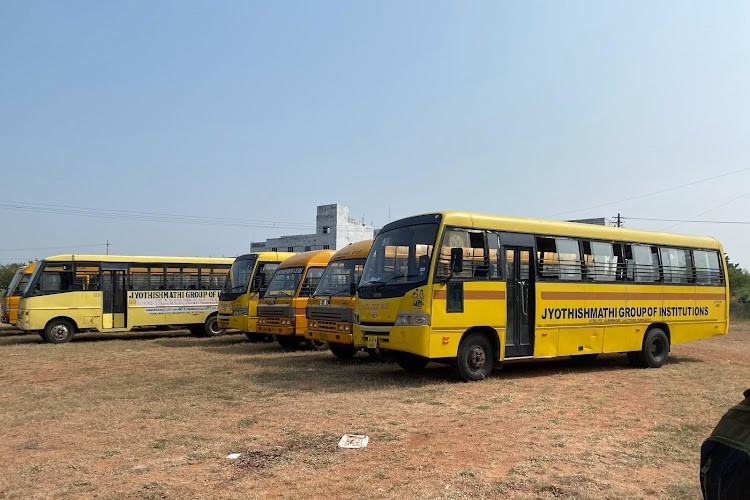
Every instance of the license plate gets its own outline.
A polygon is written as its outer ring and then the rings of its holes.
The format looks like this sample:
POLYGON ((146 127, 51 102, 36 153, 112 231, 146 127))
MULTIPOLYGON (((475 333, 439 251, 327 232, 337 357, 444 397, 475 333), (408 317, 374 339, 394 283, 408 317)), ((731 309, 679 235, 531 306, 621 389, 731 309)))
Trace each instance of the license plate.
POLYGON ((325 343, 327 342, 327 336, 325 332, 321 332, 319 335, 319 341, 325 343))
POLYGON ((367 337, 367 348, 375 349, 378 345, 378 338, 374 336, 369 336, 371 337, 367 337))

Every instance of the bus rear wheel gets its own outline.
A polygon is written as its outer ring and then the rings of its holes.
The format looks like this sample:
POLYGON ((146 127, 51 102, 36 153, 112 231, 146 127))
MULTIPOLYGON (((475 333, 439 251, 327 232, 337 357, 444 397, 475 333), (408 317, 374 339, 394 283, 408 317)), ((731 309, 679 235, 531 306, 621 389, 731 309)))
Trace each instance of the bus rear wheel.
POLYGON ((666 363, 670 349, 669 340, 665 332, 660 328, 654 327, 647 332, 644 338, 642 350, 640 351, 628 353, 628 358, 634 365, 646 368, 657 368, 662 366, 666 363))
POLYGON ((465 336, 461 341, 459 345, 457 357, 454 364, 454 368, 458 375, 465 381, 475 381, 482 380, 488 377, 494 368, 494 358, 492 344, 485 334, 478 333, 472 333, 465 336))
POLYGON ((357 353, 358 349, 352 345, 348 345, 331 343, 329 346, 331 353, 338 358, 343 359, 348 359, 353 357, 357 353))
POLYGON ((73 337, 75 333, 75 327, 69 320, 63 319, 54 319, 47 324, 44 331, 44 338, 46 342, 57 344, 69 342, 73 337))

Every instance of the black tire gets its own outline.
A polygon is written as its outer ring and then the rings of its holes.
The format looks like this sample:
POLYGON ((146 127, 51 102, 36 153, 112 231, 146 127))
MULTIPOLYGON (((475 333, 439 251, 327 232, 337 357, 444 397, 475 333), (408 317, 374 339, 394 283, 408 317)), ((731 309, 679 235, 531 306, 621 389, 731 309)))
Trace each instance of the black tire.
POLYGON ((72 322, 66 319, 54 319, 47 324, 44 331, 44 338, 46 342, 57 344, 69 342, 73 337, 76 332, 76 329, 72 322))
POLYGON ((368 354, 370 359, 373 361, 384 362, 382 363, 397 362, 397 357, 396 352, 386 349, 378 348, 373 349, 367 349, 368 354))
POLYGON ((486 335, 479 333, 471 333, 463 337, 459 345, 457 357, 454 364, 454 368, 457 374, 465 381, 476 381, 485 379, 490 375, 494 367, 494 355, 491 341, 486 335))
POLYGON ((290 335, 277 335, 276 340, 283 349, 289 351, 293 351, 297 350, 304 341, 304 339, 298 336, 290 335))
POLYGON ((654 327, 647 332, 644 338, 642 350, 637 353, 639 358, 640 366, 647 368, 657 368, 662 366, 666 363, 670 349, 669 340, 665 332, 660 328, 654 327))
POLYGON ((208 317, 203 326, 203 333, 208 337, 217 337, 223 335, 226 331, 218 326, 218 318, 216 314, 215 314, 208 317))
POLYGON ((47 340, 45 336, 45 332, 44 331, 41 331, 37 332, 41 338, 43 342, 43 343, 47 343, 47 340))
POLYGON ((414 372, 419 371, 425 368, 429 364, 429 359, 424 357, 408 353, 398 353, 396 356, 396 361, 399 366, 403 369, 407 371, 414 372))
POLYGON ((348 359, 353 357, 357 353, 358 349, 352 345, 348 345, 331 343, 329 346, 331 353, 338 358, 343 359, 348 359))
POLYGON ((273 342, 273 337, 268 335, 255 332, 244 332, 249 342, 253 343, 268 342, 273 342))
POLYGON ((315 340, 309 339, 305 339, 305 343, 308 350, 319 351, 323 351, 328 349, 328 344, 315 340))

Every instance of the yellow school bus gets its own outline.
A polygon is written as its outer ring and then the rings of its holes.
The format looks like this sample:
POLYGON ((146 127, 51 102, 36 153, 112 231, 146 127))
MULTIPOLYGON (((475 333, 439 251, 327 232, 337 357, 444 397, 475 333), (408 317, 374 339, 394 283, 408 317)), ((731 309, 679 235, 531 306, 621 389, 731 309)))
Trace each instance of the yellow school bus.
POLYGON ((38 331, 45 341, 53 343, 69 342, 76 332, 87 330, 103 332, 126 332, 136 327, 153 327, 171 325, 185 326, 196 334, 215 336, 224 332, 217 325, 218 295, 233 261, 231 258, 210 258, 92 255, 72 255, 68 254, 49 257, 39 262, 21 299, 18 326, 21 330, 38 331))
POLYGON ((25 267, 26 266, 19 266, 10 281, 7 290, 5 290, 2 299, 2 310, 0 316, 0 323, 9 324, 9 310, 10 306, 9 299, 13 291, 15 290, 18 283, 25 267))
POLYGON ((243 255, 236 258, 226 279, 224 287, 219 296, 218 327, 224 329, 235 329, 245 333, 249 340, 256 341, 262 339, 265 335, 257 333, 257 308, 259 300, 263 297, 273 274, 280 263, 295 254, 291 252, 260 252, 243 255))
POLYGON ((505 360, 565 356, 595 357, 600 353, 626 353, 633 365, 657 368, 666 362, 671 345, 727 333, 729 290, 722 246, 716 239, 564 222, 497 216, 466 212, 441 212, 411 217, 387 224, 377 236, 369 254, 359 286, 355 318, 355 342, 397 351, 397 361, 406 370, 420 370, 431 361, 450 363, 464 380, 484 379, 505 360))
MULTIPOLYGON (((273 335, 279 344, 286 349, 293 350, 306 342, 305 334, 307 329, 306 308, 308 300, 314 291, 330 259, 335 252, 331 250, 318 250, 300 253, 286 259, 277 268, 266 291, 258 306, 258 332, 262 334, 273 335)), ((309 345, 320 345, 319 342, 310 342, 309 345)))
POLYGON ((353 344, 353 310, 355 302, 356 286, 361 276, 364 264, 372 244, 373 240, 365 240, 347 246, 336 252, 328 264, 312 297, 308 302, 307 309, 308 326, 306 336, 309 341, 316 341, 327 343, 332 353, 339 358, 351 358, 362 346, 353 344))
POLYGON ((9 284, 4 300, 3 315, 1 322, 15 326, 17 323, 19 303, 22 292, 26 287, 37 263, 33 262, 25 266, 19 268, 9 284))

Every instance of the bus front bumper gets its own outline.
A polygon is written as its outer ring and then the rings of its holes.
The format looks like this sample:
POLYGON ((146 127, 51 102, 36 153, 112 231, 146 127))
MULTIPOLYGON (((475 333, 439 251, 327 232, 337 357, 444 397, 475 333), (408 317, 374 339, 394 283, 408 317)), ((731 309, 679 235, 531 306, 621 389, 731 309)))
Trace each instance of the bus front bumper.
POLYGON ((433 335, 428 326, 355 325, 354 329, 353 342, 355 346, 371 349, 379 348, 410 353, 425 357, 430 357, 430 346, 433 335))

